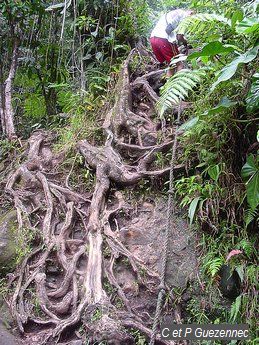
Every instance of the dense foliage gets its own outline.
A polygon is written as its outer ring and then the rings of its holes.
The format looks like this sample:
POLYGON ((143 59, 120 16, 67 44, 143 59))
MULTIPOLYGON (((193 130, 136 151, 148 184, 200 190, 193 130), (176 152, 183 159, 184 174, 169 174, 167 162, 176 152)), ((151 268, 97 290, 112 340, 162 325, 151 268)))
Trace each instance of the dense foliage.
POLYGON ((148 19, 151 10, 146 2, 136 1, 131 2, 123 1, 68 1, 64 3, 56 3, 37 0, 39 1, 5 1, 0 4, 1 19, 1 37, 3 37, 0 48, 2 58, 0 65, 0 79, 2 85, 8 75, 12 58, 14 47, 18 45, 18 66, 15 77, 13 99, 14 115, 19 114, 20 118, 14 116, 18 133, 23 130, 23 135, 30 132, 32 128, 55 126, 61 123, 63 118, 55 115, 77 109, 78 104, 83 102, 89 106, 88 110, 94 109, 96 102, 99 107, 105 94, 106 85, 118 71, 120 63, 141 34, 147 34, 152 24, 148 19))
MULTIPOLYGON (((167 82, 163 88, 161 100, 158 105, 163 116, 171 104, 179 103, 180 99, 186 99, 194 101, 194 109, 190 110, 189 120, 180 127, 184 133, 181 140, 185 148, 182 159, 197 162, 195 174, 180 179, 176 183, 178 194, 182 200, 181 204, 189 207, 189 216, 191 224, 195 216, 203 231, 201 235, 202 269, 206 276, 211 278, 209 286, 214 285, 221 267, 226 263, 239 273, 243 288, 242 292, 232 304, 227 320, 233 322, 248 322, 255 331, 256 294, 258 274, 256 249, 258 245, 257 231, 258 227, 259 186, 258 163, 258 110, 258 51, 259 47, 258 34, 259 27, 258 16, 258 2, 240 3, 232 2, 225 3, 218 1, 202 6, 202 2, 195 2, 196 14, 181 23, 180 30, 187 36, 195 49, 184 62, 189 69, 180 71, 167 82), (229 253, 233 252, 237 254, 231 259, 227 259, 229 253)), ((218 314, 214 322, 223 322, 227 316, 223 314, 218 314)), ((204 321, 208 317, 204 311, 204 321)))

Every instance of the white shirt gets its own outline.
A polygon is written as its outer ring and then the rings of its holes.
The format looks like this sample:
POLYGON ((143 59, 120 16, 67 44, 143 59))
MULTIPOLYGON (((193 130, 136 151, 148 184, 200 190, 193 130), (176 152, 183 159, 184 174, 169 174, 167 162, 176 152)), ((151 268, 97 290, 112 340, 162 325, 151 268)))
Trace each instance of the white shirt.
POLYGON ((177 10, 173 10, 161 16, 155 27, 151 33, 151 37, 165 38, 166 39, 171 43, 176 41, 176 34, 177 34, 176 30, 178 26, 183 19, 188 16, 188 11, 182 10, 183 9, 179 9, 177 10), (173 30, 169 36, 165 31, 168 24, 172 24, 174 29, 173 30))

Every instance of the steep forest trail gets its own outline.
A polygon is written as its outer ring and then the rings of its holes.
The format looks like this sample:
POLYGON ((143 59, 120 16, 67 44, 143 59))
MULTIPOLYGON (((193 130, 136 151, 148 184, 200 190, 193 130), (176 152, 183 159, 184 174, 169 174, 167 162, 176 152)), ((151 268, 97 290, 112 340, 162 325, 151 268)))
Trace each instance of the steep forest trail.
MULTIPOLYGON (((69 175, 59 174, 59 168, 64 158, 62 153, 56 154, 52 148, 56 138, 53 133, 42 131, 32 133, 22 163, 9 176, 5 191, 16 207, 19 229, 28 228, 34 232, 33 249, 10 278, 10 287, 14 291, 9 301, 11 310, 21 334, 23 344, 61 344, 100 343, 104 341, 110 344, 136 344, 133 330, 139 330, 146 338, 150 338, 156 303, 161 265, 161 258, 165 237, 166 215, 166 199, 162 194, 149 191, 143 181, 148 181, 159 191, 168 177, 170 166, 157 167, 158 154, 169 155, 172 149, 175 127, 170 124, 163 124, 162 129, 157 125, 155 105, 164 71, 154 68, 153 64, 147 67, 144 75, 134 75, 130 70, 130 64, 140 52, 133 50, 124 63, 114 92, 115 97, 114 106, 106 113, 103 124, 103 145, 97 146, 92 142, 84 140, 77 143, 77 148, 87 167, 95 171, 96 177, 93 195, 82 190, 76 192, 69 184, 69 175), (137 184, 139 189, 138 194, 134 188, 137 184)), ((194 239, 185 221, 177 214, 171 231, 166 279, 168 291, 163 313, 181 323, 181 314, 172 291, 173 287, 185 288, 188 281, 195 276, 196 263, 194 239)), ((175 174, 183 174, 186 166, 176 163, 175 174)), ((157 344, 169 344, 158 337, 157 344)))

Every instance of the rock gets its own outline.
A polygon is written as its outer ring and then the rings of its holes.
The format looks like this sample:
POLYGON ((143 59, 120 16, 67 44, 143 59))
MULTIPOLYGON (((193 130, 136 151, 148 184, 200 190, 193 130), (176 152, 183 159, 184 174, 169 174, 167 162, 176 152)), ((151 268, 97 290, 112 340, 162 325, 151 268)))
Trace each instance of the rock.
POLYGON ((0 345, 18 345, 22 343, 12 334, 6 329, 1 321, 0 322, 0 345))
POLYGON ((0 294, 0 320, 6 328, 11 329, 13 325, 13 319, 9 308, 3 297, 0 294))
POLYGON ((17 215, 15 210, 11 210, 0 217, 0 266, 4 268, 8 268, 11 266, 12 262, 16 255, 16 245, 15 240, 16 234, 16 230, 18 226, 17 219, 17 215))
MULTIPOLYGON (((119 234, 119 238, 132 255, 141 259, 144 264, 154 273, 160 274, 162 266, 164 243, 166 236, 165 230, 167 225, 167 203, 163 198, 157 199, 155 205, 150 204, 146 202, 140 204, 132 216, 125 219, 123 214, 117 216, 118 224, 121 224, 119 234)), ((186 288, 188 282, 196 279, 197 264, 195 248, 195 237, 187 223, 179 214, 175 214, 171 231, 169 238, 169 248, 167 257, 166 276, 166 283, 171 288, 175 287, 186 288)), ((136 277, 130 268, 130 264, 126 266, 125 262, 118 260, 114 270, 115 277, 119 285, 125 289, 126 297, 130 299, 132 308, 138 308, 139 305, 141 310, 147 310, 149 304, 151 309, 155 308, 156 300, 156 296, 151 294, 136 281, 136 277), (137 283, 135 290, 133 288, 137 283), (138 289, 138 293, 134 293, 138 289)), ((148 278, 146 272, 140 269, 140 273, 144 280, 148 278)), ((158 280, 154 283, 158 286, 158 280)))
POLYGON ((143 146, 151 146, 156 145, 157 138, 156 134, 152 133, 146 133, 143 137, 143 146))
POLYGON ((223 265, 220 270, 219 272, 220 280, 220 289, 224 297, 231 298, 229 299, 234 299, 238 296, 240 295, 241 289, 241 281, 239 276, 236 270, 235 269, 232 273, 230 266, 228 265, 223 265))
POLYGON ((21 339, 20 339, 13 334, 12 333, 14 329, 14 320, 11 314, 10 308, 9 307, 0 293, 0 345, 22 345, 21 339))

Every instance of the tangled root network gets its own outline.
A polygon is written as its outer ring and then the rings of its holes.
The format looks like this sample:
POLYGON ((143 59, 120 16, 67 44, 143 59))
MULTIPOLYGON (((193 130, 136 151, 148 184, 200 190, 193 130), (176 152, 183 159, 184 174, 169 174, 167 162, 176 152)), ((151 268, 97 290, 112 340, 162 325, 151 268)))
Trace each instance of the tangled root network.
MULTIPOLYGON (((157 178, 168 174, 169 167, 158 170, 152 166, 159 152, 165 153, 172 148, 173 130, 165 128, 163 132, 163 141, 159 143, 158 127, 155 121, 155 103, 158 97, 154 89, 165 72, 156 69, 130 82, 129 71, 129 64, 132 58, 137 53, 134 49, 129 55, 122 68, 115 92, 116 98, 114 105, 106 115, 103 124, 105 138, 103 146, 96 147, 84 139, 77 143, 78 152, 83 156, 86 165, 95 171, 96 177, 93 194, 73 190, 69 185, 68 178, 58 179, 53 171, 57 171, 64 157, 50 150, 55 135, 46 131, 35 131, 29 139, 26 159, 9 177, 5 190, 12 198, 18 213, 19 229, 27 227, 33 230, 37 236, 37 245, 25 258, 15 275, 13 282, 14 292, 10 301, 11 309, 20 331, 31 343, 56 344, 80 335, 82 324, 88 339, 92 345, 103 340, 111 344, 134 344, 134 339, 128 329, 137 329, 149 339, 151 333, 152 317, 146 313, 136 312, 122 287, 118 282, 114 273, 114 265, 118 258, 128 259, 129 267, 142 287, 156 295, 160 273, 150 269, 142 259, 128 250, 111 225, 111 220, 127 206, 122 194, 116 186, 121 189, 137 184, 144 178, 157 178), (104 277, 123 303, 123 307, 118 309, 103 283, 104 277), (134 111, 133 103, 141 93, 147 103, 141 105, 143 111, 134 111), (108 197, 112 197, 114 201, 112 208, 107 202, 108 197)), ((175 172, 182 172, 185 168, 181 165, 176 165, 175 172)), ((157 337, 157 344, 168 344, 157 337)))

